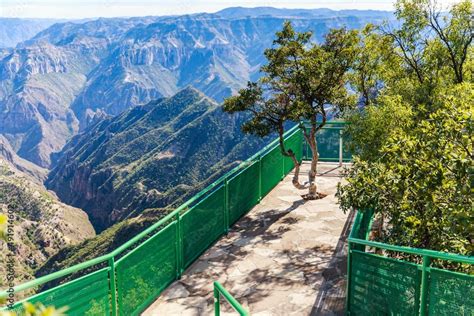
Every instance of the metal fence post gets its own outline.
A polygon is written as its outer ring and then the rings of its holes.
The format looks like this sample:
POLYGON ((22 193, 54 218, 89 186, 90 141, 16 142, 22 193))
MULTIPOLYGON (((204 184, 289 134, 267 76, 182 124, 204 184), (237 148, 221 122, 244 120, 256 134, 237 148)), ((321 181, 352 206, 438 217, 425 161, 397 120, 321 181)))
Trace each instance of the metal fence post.
POLYGON ((225 234, 228 234, 230 225, 229 220, 229 190, 228 180, 227 176, 224 180, 224 204, 225 202, 224 209, 224 228, 225 234))
POLYGON ((351 252, 351 244, 352 243, 348 242, 347 259, 347 271, 346 290, 346 315, 350 315, 350 303, 351 289, 350 291, 351 285, 350 286, 351 279, 351 267, 352 263, 351 252))
POLYGON ((220 316, 220 294, 216 286, 214 284, 214 292, 213 290, 214 296, 214 304, 215 316, 220 316))
POLYGON ((112 311, 112 316, 116 316, 117 314, 117 297, 116 286, 115 267, 115 263, 113 255, 108 261, 108 262, 110 269, 109 274, 110 272, 110 285, 111 295, 112 305, 111 303, 112 311))
POLYGON ((300 165, 301 164, 304 158, 304 145, 305 147, 304 143, 305 141, 304 137, 303 132, 304 131, 300 130, 300 134, 301 140, 300 145, 301 153, 301 157, 299 161, 300 165))
POLYGON ((342 166, 343 160, 343 141, 342 134, 343 132, 341 128, 339 131, 339 166, 342 166))
POLYGON ((423 256, 422 269, 422 273, 420 297, 420 315, 424 316, 426 313, 427 298, 428 290, 428 274, 429 274, 428 270, 430 263, 430 257, 426 256, 423 256))
POLYGON ((260 154, 258 159, 259 167, 259 198, 259 202, 262 198, 262 159, 260 154))
POLYGON ((180 279, 181 275, 183 271, 183 248, 181 232, 181 224, 180 215, 178 212, 176 215, 176 252, 177 262, 176 279, 180 279))

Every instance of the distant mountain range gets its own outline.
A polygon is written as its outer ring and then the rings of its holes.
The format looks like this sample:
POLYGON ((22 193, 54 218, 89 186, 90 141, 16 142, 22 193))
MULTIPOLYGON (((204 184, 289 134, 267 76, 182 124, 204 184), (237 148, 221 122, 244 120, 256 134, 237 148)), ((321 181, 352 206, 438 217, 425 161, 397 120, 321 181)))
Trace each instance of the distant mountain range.
POLYGON ((325 8, 311 9, 293 9, 269 7, 229 7, 218 12, 215 14, 227 19, 237 19, 245 17, 256 17, 269 16, 273 17, 294 19, 309 18, 346 18, 350 16, 358 18, 381 18, 379 17, 390 19, 392 18, 392 12, 388 11, 368 10, 334 10, 325 8))
POLYGON ((297 30, 314 30, 316 40, 320 40, 329 28, 345 26, 352 28, 358 28, 369 22, 378 23, 390 16, 389 12, 371 11, 292 10, 268 8, 229 8, 214 14, 197 14, 182 16, 97 19, 92 21, 56 23, 13 48, 0 50, 0 132, 19 156, 45 168, 51 167, 51 154, 60 151, 70 138, 89 125, 109 115, 116 115, 131 107, 149 102, 158 98, 171 96, 186 86, 191 85, 219 102, 243 86, 247 80, 256 79, 259 75, 258 70, 264 61, 263 50, 271 45, 275 32, 279 30, 286 19, 292 19, 297 30))
POLYGON ((63 19, 33 19, 11 18, 6 18, 0 17, 0 48, 15 47, 18 43, 22 42, 31 38, 41 31, 56 23, 66 21, 63 19))

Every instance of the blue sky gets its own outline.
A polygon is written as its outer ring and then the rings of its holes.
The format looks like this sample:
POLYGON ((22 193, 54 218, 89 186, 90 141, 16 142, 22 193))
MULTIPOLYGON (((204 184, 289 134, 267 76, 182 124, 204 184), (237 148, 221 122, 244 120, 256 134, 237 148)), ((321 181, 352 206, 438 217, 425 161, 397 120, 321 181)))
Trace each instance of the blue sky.
MULTIPOLYGON (((263 6, 270 6, 284 8, 328 8, 337 10, 342 9, 360 9, 391 10, 393 6, 393 0, 334 0, 330 1, 312 0, 278 0, 274 1, 266 0, 136 0, 53 0, 0 0, 0 17, 14 17, 61 18, 111 17, 116 16, 170 15, 203 12, 214 12, 227 7, 236 6, 250 7, 263 6)), ((437 0, 445 4, 450 3, 457 0, 437 0)))

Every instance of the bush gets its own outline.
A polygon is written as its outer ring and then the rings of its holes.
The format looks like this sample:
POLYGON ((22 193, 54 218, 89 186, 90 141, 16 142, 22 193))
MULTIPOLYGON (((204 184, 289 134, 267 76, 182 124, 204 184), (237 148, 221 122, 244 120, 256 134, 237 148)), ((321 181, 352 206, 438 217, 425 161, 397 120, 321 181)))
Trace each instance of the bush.
MULTIPOLYGON (((356 158, 351 169, 347 170, 347 184, 338 186, 338 195, 342 208, 346 211, 354 207, 361 210, 373 208, 386 222, 378 239, 384 242, 406 246, 444 251, 467 255, 474 255, 474 217, 473 206, 474 160, 473 145, 474 125, 472 114, 472 104, 474 104, 474 88, 472 84, 465 83, 438 97, 433 106, 437 109, 425 119, 406 125, 407 128, 396 128, 384 131, 388 136, 380 141, 384 142, 371 159, 356 158)), ((385 113, 383 108, 367 115, 369 119, 365 121, 369 133, 376 133, 379 125, 386 116, 377 114, 385 113)), ((363 151, 366 155, 372 150, 370 146, 363 151)))

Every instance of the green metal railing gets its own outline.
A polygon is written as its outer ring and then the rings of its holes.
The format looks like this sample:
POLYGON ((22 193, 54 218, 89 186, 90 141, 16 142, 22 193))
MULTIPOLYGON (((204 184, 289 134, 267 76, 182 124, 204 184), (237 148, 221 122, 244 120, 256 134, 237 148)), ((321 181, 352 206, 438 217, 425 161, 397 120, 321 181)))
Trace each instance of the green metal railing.
MULTIPOLYGON (((319 160, 325 162, 339 162, 340 166, 344 162, 350 162, 352 159, 352 155, 346 145, 345 136, 343 133, 344 126, 349 123, 341 121, 328 121, 316 135, 319 156, 319 160)), ((312 158, 312 154, 308 144, 304 139, 303 160, 309 160, 312 158)), ((306 123, 302 123, 308 128, 311 127, 306 123)))
MULTIPOLYGON (((260 151, 220 178, 169 214, 110 253, 16 286, 14 292, 34 291, 51 281, 63 283, 29 297, 15 304, 13 310, 21 313, 23 309, 22 302, 27 301, 34 303, 39 302, 47 306, 52 305, 58 308, 68 306, 68 315, 137 315, 142 311, 171 283, 180 277, 184 270, 201 254, 222 236, 228 232, 230 226, 250 210, 293 169, 293 163, 290 158, 282 157, 277 139, 260 151)), ((285 146, 293 150, 301 162, 303 147, 303 136, 296 125, 285 134, 285 146)), ((9 293, 5 290, 0 293, 0 297, 7 297, 9 293)))
POLYGON ((357 212, 351 233, 348 239, 348 259, 346 307, 347 315, 463 315, 470 316, 474 315, 474 275, 471 275, 433 267, 431 262, 440 260, 474 265, 474 257, 465 256, 442 252, 392 245, 368 240, 373 215, 373 211, 357 212), (416 256, 422 260, 422 264, 415 263, 388 257, 367 251, 366 247, 416 256))
POLYGON ((228 303, 242 316, 250 316, 250 313, 244 309, 238 301, 218 282, 216 280, 214 283, 214 304, 215 316, 220 316, 220 299, 221 295, 225 298, 228 303))

